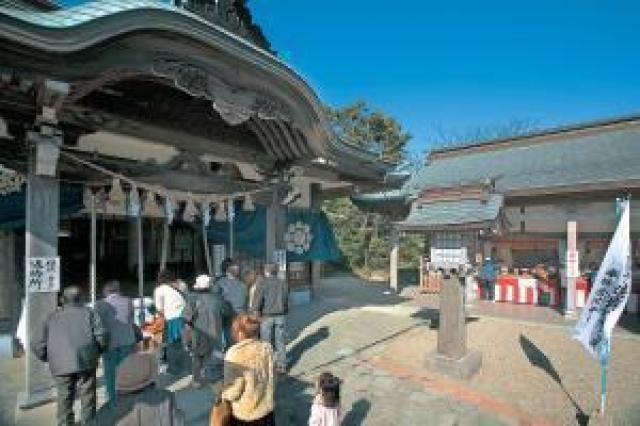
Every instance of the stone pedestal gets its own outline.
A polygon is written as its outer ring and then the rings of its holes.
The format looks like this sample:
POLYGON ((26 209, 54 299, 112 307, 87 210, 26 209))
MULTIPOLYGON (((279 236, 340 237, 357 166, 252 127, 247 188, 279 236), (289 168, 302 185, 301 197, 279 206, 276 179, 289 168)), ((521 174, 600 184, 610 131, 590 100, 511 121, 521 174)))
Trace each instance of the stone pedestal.
POLYGON ((481 367, 482 357, 478 351, 469 351, 467 347, 466 328, 466 318, 464 308, 464 287, 460 278, 456 275, 445 275, 440 294, 440 312, 437 350, 426 357, 426 367, 439 373, 462 379, 467 379, 473 376, 481 367))

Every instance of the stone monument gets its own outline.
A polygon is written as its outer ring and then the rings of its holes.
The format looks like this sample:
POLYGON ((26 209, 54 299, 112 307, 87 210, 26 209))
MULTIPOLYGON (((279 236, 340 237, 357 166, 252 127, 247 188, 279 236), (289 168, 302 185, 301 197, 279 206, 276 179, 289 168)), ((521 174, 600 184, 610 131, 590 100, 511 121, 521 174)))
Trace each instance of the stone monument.
POLYGON ((459 275, 457 270, 452 270, 444 274, 443 284, 440 293, 440 308, 437 350, 427 355, 426 368, 453 377, 461 379, 469 379, 480 369, 482 362, 482 357, 480 352, 467 349, 466 318, 464 306, 464 278, 459 275))

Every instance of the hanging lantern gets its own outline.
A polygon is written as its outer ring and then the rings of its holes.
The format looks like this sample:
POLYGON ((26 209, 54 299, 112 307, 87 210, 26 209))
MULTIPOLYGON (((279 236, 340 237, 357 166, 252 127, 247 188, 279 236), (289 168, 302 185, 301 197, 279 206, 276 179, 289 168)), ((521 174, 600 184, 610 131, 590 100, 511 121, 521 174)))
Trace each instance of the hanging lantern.
POLYGON ((218 202, 216 207, 214 219, 217 222, 226 222, 225 204, 222 200, 221 202, 218 202))
POLYGON ((187 222, 193 222, 198 215, 198 212, 194 202, 193 199, 190 198, 186 200, 185 209, 182 216, 184 221, 187 222))
POLYGON ((175 215, 175 203, 173 199, 169 196, 167 195, 165 198, 164 206, 164 210, 165 216, 167 220, 167 223, 170 224, 173 222, 175 215))
POLYGON ((243 208, 244 211, 252 212, 255 211, 255 206, 253 202, 252 198, 250 194, 247 194, 244 199, 243 208))
POLYGON ((130 191, 129 194, 128 212, 127 212, 129 216, 134 216, 134 217, 139 215, 141 211, 141 206, 139 193, 137 187, 133 186, 130 191))
POLYGON ((146 216, 157 217, 163 217, 163 212, 159 207, 156 201, 156 194, 151 191, 147 191, 145 197, 143 208, 143 212, 144 212, 146 216))

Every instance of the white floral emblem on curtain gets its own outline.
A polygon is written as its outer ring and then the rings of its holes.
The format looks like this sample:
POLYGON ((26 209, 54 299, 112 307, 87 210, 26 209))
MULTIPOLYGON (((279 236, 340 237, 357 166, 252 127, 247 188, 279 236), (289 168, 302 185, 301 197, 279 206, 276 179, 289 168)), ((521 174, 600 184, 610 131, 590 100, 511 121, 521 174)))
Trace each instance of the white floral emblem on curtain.
POLYGON ((284 237, 284 240, 286 245, 287 251, 293 252, 300 255, 309 250, 310 249, 313 236, 309 225, 300 221, 289 225, 287 232, 284 237))
POLYGON ((5 168, 4 166, 0 165, 0 195, 7 195, 14 192, 19 192, 25 180, 24 176, 10 169, 5 168))

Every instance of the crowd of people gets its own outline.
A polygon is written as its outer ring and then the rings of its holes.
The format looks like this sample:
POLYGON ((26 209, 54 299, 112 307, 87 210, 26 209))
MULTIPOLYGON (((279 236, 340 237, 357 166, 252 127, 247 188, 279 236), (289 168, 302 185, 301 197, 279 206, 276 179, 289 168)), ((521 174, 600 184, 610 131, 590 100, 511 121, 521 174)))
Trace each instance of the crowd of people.
MULTIPOLYGON (((84 304, 81 289, 74 286, 66 287, 62 292, 60 306, 47 320, 32 341, 32 349, 37 357, 48 364, 57 388, 57 421, 59 425, 75 425, 73 405, 77 392, 81 400, 80 424, 111 425, 184 425, 184 414, 177 408, 174 393, 156 386, 160 364, 166 364, 166 374, 177 376, 191 373, 191 387, 198 389, 222 379, 222 385, 213 403, 210 415, 210 425, 275 425, 275 376, 287 373, 286 333, 289 293, 287 281, 277 277, 275 264, 265 264, 262 271, 247 271, 240 280, 240 266, 229 258, 222 264, 223 275, 216 279, 204 274, 198 275, 191 288, 168 270, 161 270, 158 274, 148 318, 141 325, 136 325, 133 299, 121 294, 120 283, 112 279, 103 285, 103 298, 92 308, 84 304), (96 372, 101 357, 107 401, 98 411, 96 396, 96 372)), ((313 426, 339 425, 339 396, 340 380, 329 373, 322 373, 316 383, 317 396, 313 401, 309 422, 313 426)))

